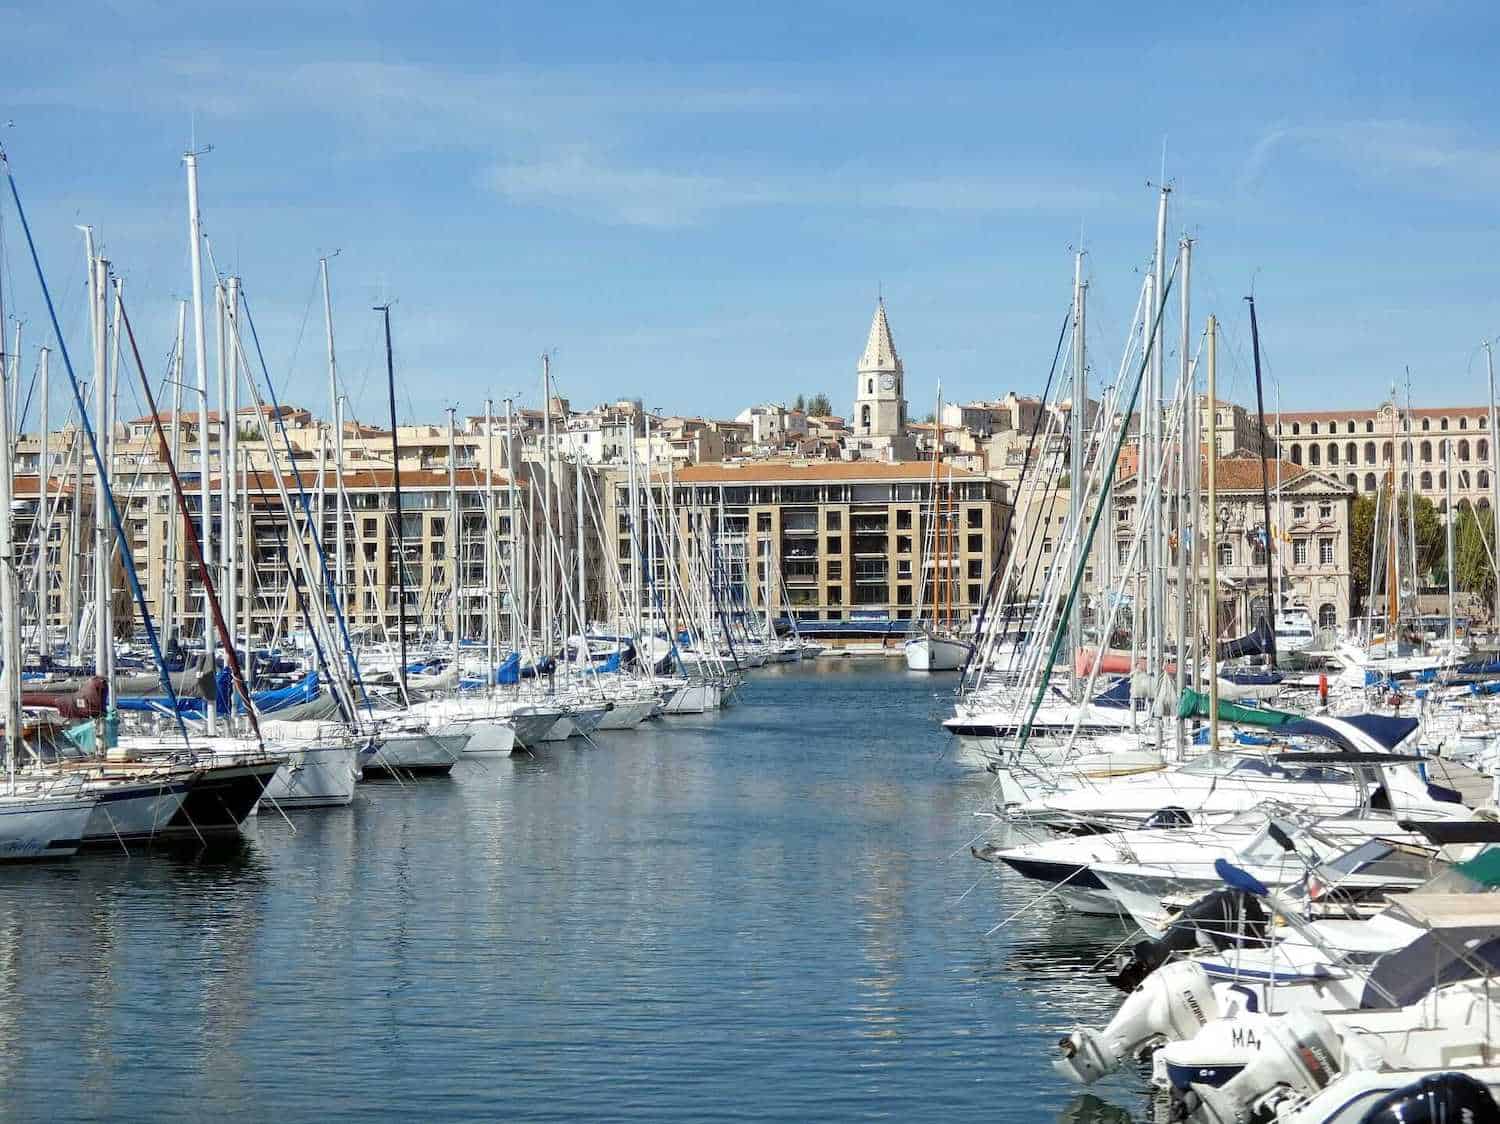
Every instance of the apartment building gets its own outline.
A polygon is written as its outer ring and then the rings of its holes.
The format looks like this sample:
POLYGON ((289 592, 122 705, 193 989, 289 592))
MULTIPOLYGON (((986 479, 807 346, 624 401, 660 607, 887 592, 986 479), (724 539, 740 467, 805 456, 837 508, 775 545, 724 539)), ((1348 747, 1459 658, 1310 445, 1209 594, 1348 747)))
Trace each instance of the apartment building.
MULTIPOLYGON (((983 476, 957 469, 945 470, 940 491, 949 510, 944 537, 952 540, 950 556, 934 564, 923 559, 933 524, 933 473, 931 463, 862 460, 851 462, 764 461, 686 466, 674 474, 670 517, 676 528, 678 569, 686 576, 694 558, 711 549, 730 553, 729 573, 746 577, 748 588, 735 591, 751 609, 764 610, 769 597, 773 613, 787 602, 800 620, 913 619, 920 603, 932 605, 937 583, 947 582, 947 598, 959 619, 968 619, 981 605, 994 567, 1007 508, 1003 486, 983 476)), ((608 525, 615 528, 619 589, 623 597, 634 588, 639 563, 630 528, 629 482, 617 473, 606 490, 609 500, 608 525)), ((656 510, 665 511, 666 483, 659 478, 650 485, 656 510)), ((657 542, 653 558, 659 580, 667 551, 657 542)))

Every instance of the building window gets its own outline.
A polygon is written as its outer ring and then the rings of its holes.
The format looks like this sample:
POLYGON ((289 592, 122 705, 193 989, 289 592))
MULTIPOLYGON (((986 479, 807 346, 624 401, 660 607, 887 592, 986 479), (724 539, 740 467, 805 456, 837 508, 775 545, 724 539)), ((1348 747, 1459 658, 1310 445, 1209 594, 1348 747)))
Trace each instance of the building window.
POLYGON ((912 587, 909 585, 897 585, 897 605, 908 605, 912 604, 912 587))
POLYGON ((826 542, 825 553, 833 555, 842 553, 842 549, 841 536, 828 536, 826 542))
POLYGON ((1292 423, 1291 431, 1293 435, 1298 435, 1300 432, 1300 424, 1296 422, 1292 423))
POLYGON ((871 411, 868 405, 861 406, 861 424, 867 430, 871 424, 871 411))
POLYGON ((908 508, 900 508, 896 514, 897 518, 896 523, 897 529, 910 529, 912 525, 912 511, 908 508))
POLYGON ((1318 423, 1315 421, 1310 424, 1310 428, 1309 432, 1314 435, 1318 434, 1319 430, 1318 423))
POLYGON ((983 574, 983 559, 975 558, 969 560, 967 564, 967 575, 969 579, 977 580, 982 578, 983 574))
POLYGON ((1347 423, 1347 433, 1353 433, 1356 431, 1356 426, 1354 420, 1350 419, 1347 423))
POLYGON ((1052 540, 1048 538, 1043 540, 1042 549, 1044 554, 1048 554, 1052 553, 1053 547, 1052 540))
POLYGON ((1303 462, 1301 446, 1293 446, 1291 450, 1291 462, 1300 466, 1303 462))
POLYGON ((1293 561, 1295 565, 1306 565, 1308 557, 1308 551, 1307 540, 1304 538, 1297 538, 1293 544, 1293 561))
POLYGON ((827 603, 831 605, 842 605, 843 601, 843 590, 842 586, 836 585, 831 585, 827 587, 827 603))
POLYGON ((1337 628, 1337 609, 1332 603, 1325 603, 1319 608, 1318 625, 1320 629, 1328 630, 1337 628))
POLYGON ((1330 537, 1320 537, 1319 542, 1319 560, 1321 565, 1326 566, 1334 564, 1335 556, 1334 538, 1330 537))
POLYGON ((1364 480, 1364 491, 1371 492, 1375 491, 1377 487, 1376 476, 1372 473, 1366 473, 1364 480))
POLYGON ((1320 520, 1328 520, 1332 518, 1333 514, 1333 509, 1331 504, 1319 504, 1319 516, 1320 520))
POLYGON ((1117 540, 1117 561, 1119 565, 1124 566, 1128 564, 1129 556, 1129 542, 1125 540, 1117 540))
POLYGON ((1306 505, 1298 504, 1293 506, 1292 511, 1292 516, 1294 521, 1303 521, 1306 517, 1306 505))
POLYGON ((1339 462, 1339 446, 1335 443, 1330 443, 1327 452, 1327 464, 1336 466, 1339 462))
POLYGON ((835 510, 830 510, 825 513, 825 525, 828 530, 837 530, 841 529, 842 512, 835 510))
POLYGON ((1490 475, 1488 470, 1480 469, 1477 474, 1477 487, 1481 489, 1487 489, 1490 485, 1490 475))
POLYGON ((1443 431, 1447 431, 1449 427, 1448 418, 1444 417, 1445 418, 1440 419, 1440 429, 1443 431))
POLYGON ((983 553, 983 535, 971 533, 967 537, 967 548, 970 553, 983 553))
POLYGON ((1458 460, 1466 462, 1470 460, 1470 448, 1468 440, 1464 439, 1459 441, 1457 450, 1458 460))
POLYGON ((1321 462, 1320 446, 1314 444, 1309 446, 1308 455, 1308 463, 1312 466, 1319 466, 1321 462))
POLYGON ((757 530, 761 532, 768 532, 772 530, 772 517, 770 513, 766 512, 757 513, 757 530))
POLYGON ((1479 439, 1476 443, 1476 459, 1481 461, 1488 459, 1489 453, 1489 448, 1487 440, 1483 439, 1479 439))
POLYGON ((1432 473, 1429 471, 1423 471, 1420 475, 1420 488, 1425 491, 1432 489, 1432 473))
POLYGON ((1218 544, 1219 562, 1219 566, 1224 567, 1232 567, 1234 555, 1233 544, 1229 542, 1222 542, 1218 544))
POLYGON ((903 536, 898 536, 896 542, 896 552, 899 554, 910 554, 912 549, 912 538, 908 535, 903 536))
POLYGON ((1466 416, 1459 418, 1459 430, 1467 430, 1468 426, 1467 425, 1468 420, 1466 416))
POLYGON ((970 507, 967 511, 966 516, 968 529, 981 529, 983 525, 983 509, 979 507, 970 507))

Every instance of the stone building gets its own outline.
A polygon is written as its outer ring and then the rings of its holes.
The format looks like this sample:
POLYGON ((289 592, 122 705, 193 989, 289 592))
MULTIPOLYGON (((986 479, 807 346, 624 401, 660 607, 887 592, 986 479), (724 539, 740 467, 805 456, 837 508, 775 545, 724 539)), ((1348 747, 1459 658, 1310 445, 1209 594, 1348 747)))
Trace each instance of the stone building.
POLYGON ((1359 494, 1371 494, 1393 479, 1431 500, 1441 513, 1446 511, 1449 467, 1446 444, 1451 443, 1454 503, 1485 507, 1493 504, 1495 456, 1487 406, 1406 409, 1389 400, 1373 410, 1335 410, 1282 412, 1275 434, 1285 460, 1334 476, 1359 494))
MULTIPOLYGON (((1272 499, 1273 581, 1279 577, 1282 607, 1305 606, 1317 628, 1342 630, 1349 624, 1351 611, 1350 514, 1355 491, 1335 476, 1288 462, 1281 462, 1281 502, 1272 499)), ((1262 492, 1262 461, 1243 451, 1220 459, 1217 468, 1218 510, 1216 514, 1221 636, 1248 633, 1262 612, 1267 589, 1262 492)), ((1112 542, 1116 575, 1127 560, 1134 529, 1138 476, 1132 475, 1120 481, 1115 488, 1112 542)), ((1176 603, 1176 544, 1168 573, 1169 599, 1176 603)), ((1203 503, 1207 503, 1207 463, 1200 468, 1203 503)), ((1265 465, 1273 482, 1278 466, 1272 460, 1265 465)), ((1207 574, 1206 560, 1201 560, 1200 579, 1207 574)))
POLYGON ((857 365, 855 397, 848 446, 852 453, 864 458, 894 461, 912 459, 914 452, 907 437, 907 404, 904 395, 904 366, 896 351, 882 298, 877 304, 865 347, 857 365))

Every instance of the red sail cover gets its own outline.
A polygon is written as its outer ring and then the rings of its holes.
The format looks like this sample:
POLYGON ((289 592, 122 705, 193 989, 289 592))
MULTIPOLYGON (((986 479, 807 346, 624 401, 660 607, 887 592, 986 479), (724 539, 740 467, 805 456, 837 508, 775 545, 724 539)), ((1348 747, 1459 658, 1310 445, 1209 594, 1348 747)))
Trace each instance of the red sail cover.
POLYGON ((91 677, 82 687, 75 690, 51 691, 42 689, 22 691, 22 705, 27 706, 51 708, 58 710, 65 719, 78 720, 93 718, 103 713, 107 697, 107 685, 103 677, 91 677))

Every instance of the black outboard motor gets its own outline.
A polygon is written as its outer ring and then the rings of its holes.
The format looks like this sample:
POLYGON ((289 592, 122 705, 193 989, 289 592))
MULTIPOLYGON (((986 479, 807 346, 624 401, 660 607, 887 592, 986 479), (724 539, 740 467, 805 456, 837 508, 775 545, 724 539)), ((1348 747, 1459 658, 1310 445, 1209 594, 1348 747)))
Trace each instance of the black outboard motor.
POLYGON ((1485 1084, 1463 1073, 1449 1072, 1426 1076, 1412 1084, 1388 1094, 1372 1106, 1363 1118, 1363 1124, 1477 1124, 1500 1121, 1500 1107, 1485 1084))
POLYGON ((1226 888, 1209 893, 1187 908, 1169 925, 1161 939, 1142 941, 1133 946, 1130 957, 1117 972, 1106 977, 1110 983, 1126 993, 1131 992, 1151 973, 1169 960, 1174 953, 1185 953, 1198 946, 1200 932, 1218 950, 1250 943, 1263 943, 1266 938, 1267 915, 1257 898, 1240 891, 1226 888))

